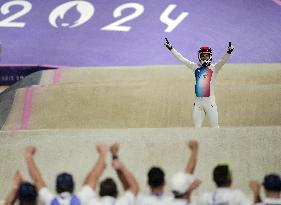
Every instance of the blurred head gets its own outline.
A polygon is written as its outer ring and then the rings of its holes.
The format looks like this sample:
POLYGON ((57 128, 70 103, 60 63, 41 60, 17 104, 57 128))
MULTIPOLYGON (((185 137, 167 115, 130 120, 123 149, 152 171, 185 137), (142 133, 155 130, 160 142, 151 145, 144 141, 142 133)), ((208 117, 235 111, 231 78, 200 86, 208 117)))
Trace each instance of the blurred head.
POLYGON ((74 183, 72 175, 68 173, 62 173, 58 175, 56 181, 56 189, 57 193, 59 193, 66 192, 73 193, 74 189, 74 183))
POLYGON ((195 177, 189 174, 183 172, 179 172, 174 175, 173 176, 171 180, 171 188, 173 193, 176 199, 177 198, 184 198, 188 196, 190 192, 190 189, 192 185, 195 180, 195 177))
POLYGON ((163 170, 161 168, 157 167, 152 167, 149 171, 147 175, 148 179, 148 185, 152 188, 157 188, 165 185, 165 174, 163 170))
POLYGON ((217 186, 218 187, 230 187, 232 182, 232 175, 228 165, 226 164, 220 164, 216 166, 213 171, 213 179, 217 186))
POLYGON ((38 194, 36 189, 34 185, 30 183, 26 182, 22 182, 20 186, 17 195, 19 200, 19 204, 22 205, 36 205, 37 203, 37 198, 38 194))
POLYGON ((265 190, 265 191, 269 192, 273 192, 280 193, 281 191, 281 180, 279 175, 275 174, 270 174, 265 176, 263 182, 263 186, 265 190))
POLYGON ((210 47, 206 46, 203 47, 202 46, 198 52, 198 57, 199 61, 202 65, 203 66, 207 67, 208 65, 209 67, 212 61, 212 49, 210 47))
POLYGON ((108 196, 110 196, 116 198, 118 194, 117 186, 113 179, 111 178, 107 178, 101 182, 100 185, 100 191, 99 193, 101 197, 108 196))

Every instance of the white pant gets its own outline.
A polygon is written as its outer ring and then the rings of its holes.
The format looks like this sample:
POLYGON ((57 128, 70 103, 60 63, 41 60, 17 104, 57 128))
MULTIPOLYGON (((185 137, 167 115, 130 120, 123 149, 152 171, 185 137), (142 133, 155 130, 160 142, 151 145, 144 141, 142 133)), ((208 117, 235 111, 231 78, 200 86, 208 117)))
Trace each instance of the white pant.
POLYGON ((218 116, 217 107, 214 96, 209 96, 211 97, 196 97, 195 100, 193 112, 193 122, 195 127, 201 127, 205 117, 205 115, 206 113, 210 122, 211 127, 216 128, 218 128, 219 127, 218 122, 218 116))

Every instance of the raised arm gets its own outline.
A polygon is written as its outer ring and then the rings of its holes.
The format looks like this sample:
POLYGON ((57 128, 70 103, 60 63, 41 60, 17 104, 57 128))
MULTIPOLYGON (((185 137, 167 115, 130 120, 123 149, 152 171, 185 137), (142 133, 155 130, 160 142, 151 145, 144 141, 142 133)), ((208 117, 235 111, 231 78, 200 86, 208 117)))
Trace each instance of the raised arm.
POLYGON ((230 56, 234 49, 234 48, 231 44, 231 42, 229 42, 228 50, 227 51, 221 60, 218 60, 220 61, 216 64, 215 65, 215 71, 218 73, 222 67, 228 60, 230 56))
POLYGON ((94 189, 95 189, 98 182, 106 166, 106 165, 105 161, 106 155, 107 150, 106 145, 102 144, 98 144, 96 147, 97 150, 99 154, 99 157, 96 163, 93 168, 89 173, 86 178, 84 182, 84 185, 88 185, 94 189))
POLYGON ((166 39, 166 43, 164 44, 171 52, 176 58, 189 68, 194 72, 197 67, 197 64, 189 60, 184 57, 174 48, 173 47, 170 42, 169 42, 167 38, 164 39, 166 39))
POLYGON ((256 181, 250 181, 249 184, 249 186, 253 193, 254 199, 254 204, 262 202, 260 194, 261 185, 256 181))
POLYGON ((191 154, 188 160, 185 171, 186 173, 193 174, 196 167, 197 162, 198 148, 198 142, 195 140, 191 140, 187 142, 187 144, 191 152, 191 154))
MULTIPOLYGON (((125 190, 128 191, 132 192, 135 195, 137 195, 139 191, 139 187, 138 183, 135 178, 134 176, 125 166, 118 158, 114 157, 112 164, 113 168, 115 169, 122 184, 125 190)), ((118 153, 118 149, 117 147, 117 151, 118 153)), ((116 153, 115 151, 115 153, 113 152, 115 155, 116 153)))
POLYGON ((36 147, 32 145, 28 145, 30 146, 27 146, 25 152, 25 156, 28 168, 29 173, 38 191, 44 187, 46 186, 46 185, 35 162, 33 158, 36 152, 36 147))
MULTIPOLYGON (((119 144, 116 143, 114 144, 110 147, 110 149, 112 156, 112 165, 114 168, 115 164, 114 161, 119 159, 118 153, 119 151, 119 144)), ((129 185, 124 175, 120 170, 116 169, 116 174, 117 172, 118 177, 121 182, 124 189, 125 190, 127 190, 129 187, 129 185)))
MULTIPOLYGON (((189 140, 187 143, 187 145, 189 148, 191 152, 189 159, 188 159, 185 171, 187 173, 193 175, 196 167, 197 162, 198 150, 198 142, 195 140, 189 140)), ((192 192, 200 186, 201 182, 202 181, 197 178, 196 177, 191 185, 190 184, 189 191, 188 199, 191 203, 191 198, 192 192)))
POLYGON ((12 205, 16 202, 17 198, 17 194, 21 183, 22 183, 23 179, 20 172, 18 171, 17 171, 13 179, 13 185, 12 189, 8 195, 6 196, 5 200, 4 205, 12 205))

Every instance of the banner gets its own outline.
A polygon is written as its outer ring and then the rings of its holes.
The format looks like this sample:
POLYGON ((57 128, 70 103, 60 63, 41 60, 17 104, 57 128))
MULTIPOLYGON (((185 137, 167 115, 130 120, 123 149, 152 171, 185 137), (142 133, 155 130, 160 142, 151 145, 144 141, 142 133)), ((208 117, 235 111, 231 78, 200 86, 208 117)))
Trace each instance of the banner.
POLYGON ((43 70, 52 69, 57 69, 54 67, 49 67, 33 65, 17 66, 10 65, 12 66, 7 65, 5 66, 0 66, 0 85, 5 86, 9 86, 22 79, 28 75, 35 72, 43 70))

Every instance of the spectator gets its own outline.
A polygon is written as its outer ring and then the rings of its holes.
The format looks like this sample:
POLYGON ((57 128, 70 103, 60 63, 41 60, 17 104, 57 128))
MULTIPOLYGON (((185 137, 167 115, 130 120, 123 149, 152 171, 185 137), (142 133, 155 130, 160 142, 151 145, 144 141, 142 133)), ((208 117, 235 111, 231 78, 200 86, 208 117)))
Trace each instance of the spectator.
POLYGON ((81 190, 76 194, 78 195, 73 194, 75 185, 71 174, 66 173, 58 174, 56 182, 56 189, 58 196, 56 196, 50 192, 45 183, 34 161, 33 156, 35 155, 36 149, 35 147, 31 145, 26 148, 25 155, 26 160, 30 176, 34 182, 36 187, 39 192, 39 198, 41 202, 45 205, 82 205, 87 204, 94 195, 95 194, 94 189, 97 183, 97 179, 101 174, 105 167, 106 146, 101 144, 97 145, 97 151, 99 152, 99 156, 98 160, 93 168, 89 173, 85 180, 84 184, 81 190))
POLYGON ((187 163, 185 170, 185 172, 179 172, 174 175, 173 176, 171 180, 171 187, 174 197, 170 202, 165 202, 165 205, 179 205, 184 204, 186 205, 191 203, 191 198, 193 190, 197 188, 200 185, 201 181, 193 176, 194 171, 197 163, 198 147, 198 142, 194 140, 190 140, 188 143, 188 146, 191 151, 191 154, 187 163))
POLYGON ((164 192, 165 182, 165 174, 163 170, 159 167, 152 167, 149 171, 147 175, 148 179, 148 183, 150 190, 152 196, 160 197, 163 196, 164 192))
POLYGON ((38 195, 35 186, 27 182, 24 182, 20 172, 18 171, 17 171, 14 177, 13 182, 13 187, 12 191, 8 194, 5 200, 5 205, 11 205, 15 204, 18 199, 19 201, 19 205, 37 205, 37 197, 38 195))
POLYGON ((265 176, 262 184, 264 188, 265 192, 265 198, 262 202, 260 195, 260 191, 261 185, 256 181, 251 181, 250 183, 250 187, 254 194, 254 202, 257 204, 264 205, 262 204, 271 205, 281 205, 281 180, 279 175, 275 174, 270 174, 265 176))
POLYGON ((149 195, 145 195, 140 193, 137 198, 137 205, 158 205, 162 204, 166 201, 170 201, 172 197, 164 193, 165 183, 165 174, 163 170, 159 167, 153 167, 148 171, 147 178, 148 178, 147 183, 149 187, 150 191, 150 193, 149 195))
POLYGON ((217 187, 217 188, 214 192, 210 192, 204 193, 203 194, 199 199, 197 205, 212 205, 216 204, 225 205, 248 205, 252 204, 250 201, 243 192, 239 190, 235 190, 231 189, 232 179, 232 175, 228 165, 226 164, 219 164, 214 168, 213 173, 213 179, 217 187))
MULTIPOLYGON (((90 205, 134 205, 136 196, 139 190, 139 187, 137 182, 135 178, 130 171, 128 171, 124 164, 119 160, 118 154, 119 150, 119 144, 115 144, 110 147, 110 148, 112 155, 112 166, 116 171, 125 191, 124 195, 118 198, 118 193, 117 186, 113 179, 109 178, 107 178, 101 182, 100 187, 100 193, 99 191, 100 198, 98 198, 95 194, 95 197, 91 200, 90 205)), ((96 181, 98 181, 98 178, 96 178, 96 181)))

